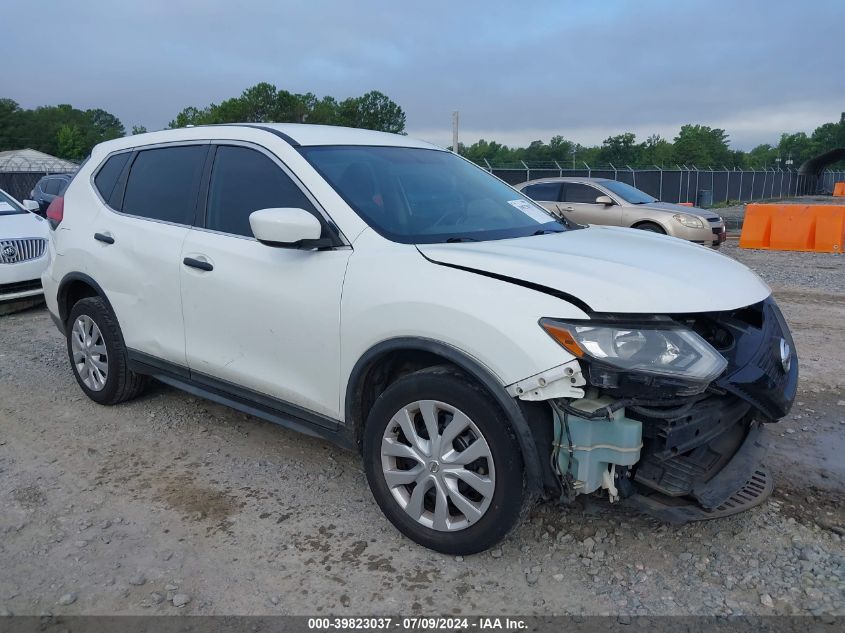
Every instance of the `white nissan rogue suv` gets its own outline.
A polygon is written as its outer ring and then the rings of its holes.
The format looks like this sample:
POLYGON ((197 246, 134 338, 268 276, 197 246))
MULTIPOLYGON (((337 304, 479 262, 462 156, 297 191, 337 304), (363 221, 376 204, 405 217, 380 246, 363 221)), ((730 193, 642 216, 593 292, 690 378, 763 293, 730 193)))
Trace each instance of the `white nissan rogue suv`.
POLYGON ((798 367, 789 330, 766 285, 746 267, 711 250, 669 237, 630 229, 568 225, 490 174, 448 151, 404 136, 317 125, 241 124, 193 127, 139 135, 100 143, 50 211, 50 264, 42 278, 49 310, 66 339, 70 363, 81 389, 94 401, 108 406, 138 396, 149 377, 359 452, 376 501, 391 522, 408 537, 437 551, 466 554, 486 549, 510 531, 531 499, 543 497, 569 502, 578 495, 595 493, 675 523, 727 515, 758 504, 772 492, 772 479, 760 463, 765 446, 765 425, 786 415, 795 396, 798 367))

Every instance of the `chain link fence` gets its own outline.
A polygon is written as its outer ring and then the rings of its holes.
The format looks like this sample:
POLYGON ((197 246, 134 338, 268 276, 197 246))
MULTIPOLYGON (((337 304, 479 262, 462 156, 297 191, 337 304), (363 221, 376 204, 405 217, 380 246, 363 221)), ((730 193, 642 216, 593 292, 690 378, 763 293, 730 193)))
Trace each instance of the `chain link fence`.
POLYGON ((618 168, 614 166, 595 168, 584 163, 582 168, 566 168, 556 163, 541 163, 501 166, 493 166, 486 161, 481 166, 510 184, 517 184, 530 180, 555 177, 580 177, 605 178, 625 182, 651 195, 659 200, 672 203, 690 203, 704 207, 734 201, 740 203, 832 192, 834 183, 845 180, 845 171, 835 171, 827 170, 819 176, 800 174, 793 169, 735 170, 679 166, 674 169, 656 167, 649 169, 618 168))
POLYGON ((0 188, 18 200, 23 200, 31 197, 31 193, 37 182, 44 176, 54 174, 74 173, 78 167, 71 162, 48 156, 49 161, 41 158, 31 160, 24 156, 17 155, 7 156, 15 152, 1 152, 0 160, 0 188))

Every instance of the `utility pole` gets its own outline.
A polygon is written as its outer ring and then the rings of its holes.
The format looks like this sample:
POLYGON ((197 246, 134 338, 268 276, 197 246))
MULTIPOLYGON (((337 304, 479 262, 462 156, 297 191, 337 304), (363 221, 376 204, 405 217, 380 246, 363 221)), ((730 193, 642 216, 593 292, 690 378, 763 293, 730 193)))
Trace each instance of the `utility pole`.
POLYGON ((458 143, 459 111, 454 111, 452 115, 452 135, 453 139, 452 144, 452 151, 457 154, 459 153, 458 151, 459 147, 458 143))

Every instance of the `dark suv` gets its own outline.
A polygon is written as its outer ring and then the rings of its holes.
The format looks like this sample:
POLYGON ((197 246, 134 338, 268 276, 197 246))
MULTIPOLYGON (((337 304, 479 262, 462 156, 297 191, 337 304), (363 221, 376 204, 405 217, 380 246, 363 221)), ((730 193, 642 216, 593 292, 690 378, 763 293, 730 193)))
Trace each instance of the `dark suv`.
POLYGON ((39 213, 43 216, 46 212, 47 208, 56 197, 62 195, 73 176, 72 174, 55 174, 42 177, 36 184, 31 193, 31 199, 36 201, 39 206, 39 213))

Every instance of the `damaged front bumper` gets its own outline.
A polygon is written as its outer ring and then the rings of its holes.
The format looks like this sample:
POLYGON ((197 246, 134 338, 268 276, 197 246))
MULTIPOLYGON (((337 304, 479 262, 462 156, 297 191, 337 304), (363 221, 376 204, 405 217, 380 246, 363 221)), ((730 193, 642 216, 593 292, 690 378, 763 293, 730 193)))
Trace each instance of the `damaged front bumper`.
POLYGON ((549 383, 513 395, 524 400, 540 400, 546 393, 554 414, 554 436, 551 443, 552 465, 562 499, 605 490, 612 500, 675 523, 730 515, 757 505, 770 495, 774 484, 762 463, 766 450, 765 423, 774 422, 787 414, 797 393, 798 365, 790 332, 772 297, 760 303, 732 312, 676 316, 672 318, 697 332, 725 357, 728 367, 702 393, 690 395, 680 384, 656 383, 632 374, 609 375, 608 368, 582 359, 577 368, 569 364, 559 386, 549 383), (569 396, 551 395, 567 389, 569 396))

